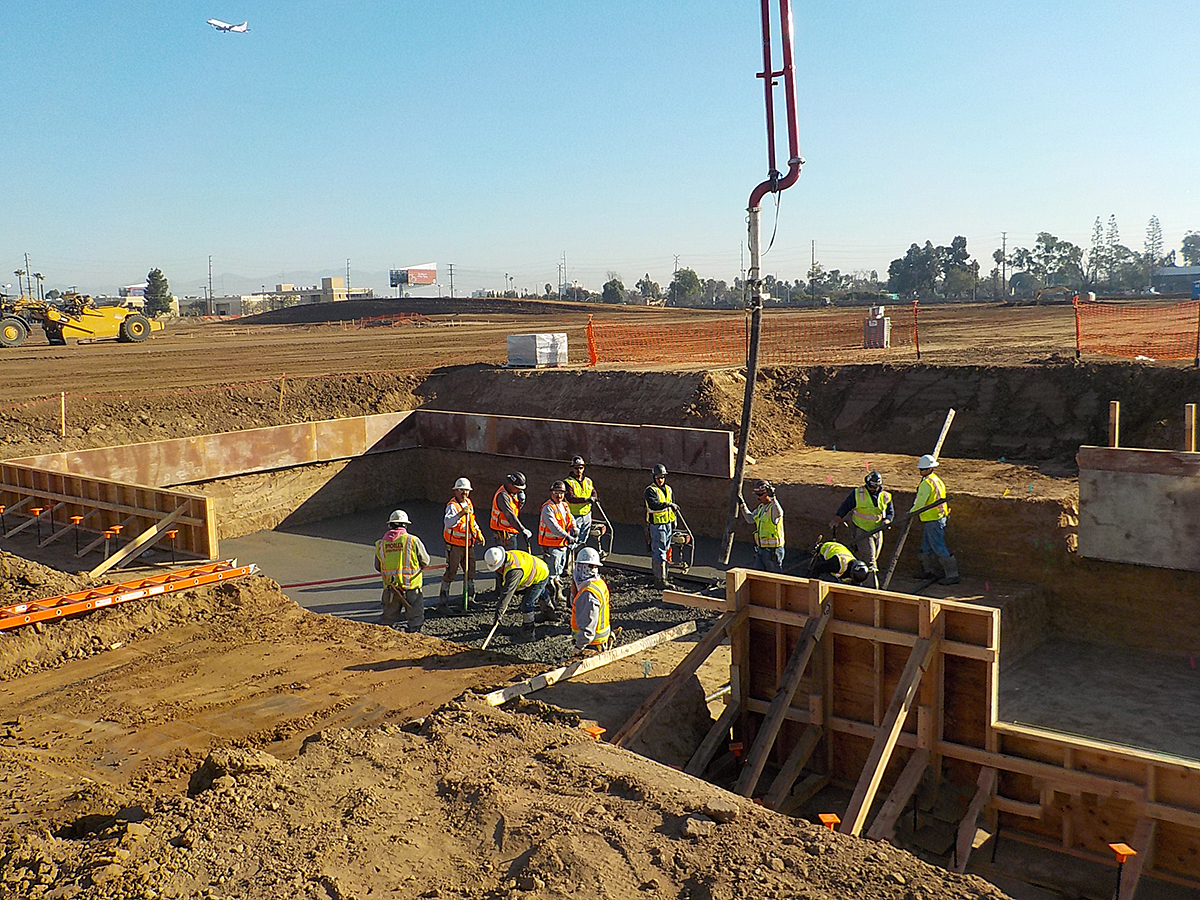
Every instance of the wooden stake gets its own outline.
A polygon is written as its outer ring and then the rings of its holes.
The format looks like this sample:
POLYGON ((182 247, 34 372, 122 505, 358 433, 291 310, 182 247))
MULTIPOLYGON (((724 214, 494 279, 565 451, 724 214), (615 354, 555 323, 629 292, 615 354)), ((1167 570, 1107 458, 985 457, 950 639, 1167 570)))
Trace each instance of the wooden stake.
POLYGON ((60 393, 60 436, 65 439, 66 436, 65 400, 65 390, 60 393))
POLYGON ((1120 401, 1110 401, 1109 408, 1109 432, 1108 445, 1111 449, 1119 447, 1119 433, 1120 401))
POLYGON ((1197 406, 1195 403, 1185 404, 1185 429, 1184 448, 1185 452, 1195 452, 1196 448, 1196 414, 1197 406))
POLYGON ((281 375, 280 383, 278 407, 278 412, 282 412, 283 401, 284 397, 286 373, 281 375))

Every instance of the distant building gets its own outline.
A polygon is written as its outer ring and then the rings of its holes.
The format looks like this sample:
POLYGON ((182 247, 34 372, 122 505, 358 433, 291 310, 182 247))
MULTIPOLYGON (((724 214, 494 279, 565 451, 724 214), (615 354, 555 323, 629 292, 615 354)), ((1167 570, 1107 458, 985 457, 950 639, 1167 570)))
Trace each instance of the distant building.
POLYGON ((146 282, 140 284, 127 286, 119 288, 118 295, 123 298, 131 297, 144 298, 146 289, 148 285, 146 282))
POLYGON ((1193 285, 1200 280, 1200 266, 1177 266, 1160 268, 1152 277, 1152 287, 1160 294, 1179 294, 1184 293, 1193 296, 1193 285))

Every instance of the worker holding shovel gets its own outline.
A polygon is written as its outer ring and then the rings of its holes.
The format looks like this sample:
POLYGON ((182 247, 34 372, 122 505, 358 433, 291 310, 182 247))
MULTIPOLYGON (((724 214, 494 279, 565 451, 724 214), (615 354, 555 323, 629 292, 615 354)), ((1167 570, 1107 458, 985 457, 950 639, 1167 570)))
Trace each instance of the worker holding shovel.
POLYGON ((445 507, 443 536, 446 546, 446 565, 443 576, 438 604, 439 611, 448 611, 450 606, 449 594, 451 585, 461 565, 464 575, 463 606, 464 612, 469 608, 470 598, 474 596, 474 586, 475 562, 471 547, 484 546, 484 536, 475 518, 474 509, 469 496, 472 489, 470 480, 462 476, 455 483, 452 497, 445 507))

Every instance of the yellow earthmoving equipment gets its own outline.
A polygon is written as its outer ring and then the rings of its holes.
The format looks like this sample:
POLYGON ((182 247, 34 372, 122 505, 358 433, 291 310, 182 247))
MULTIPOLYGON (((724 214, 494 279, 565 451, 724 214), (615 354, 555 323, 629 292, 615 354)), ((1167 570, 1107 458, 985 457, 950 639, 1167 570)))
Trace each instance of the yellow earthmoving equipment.
POLYGON ((51 344, 63 344, 68 336, 83 341, 115 339, 122 342, 141 342, 147 339, 152 331, 162 330, 163 326, 161 322, 149 319, 140 312, 120 306, 95 306, 90 297, 68 294, 64 295, 59 305, 48 306, 43 313, 43 327, 51 344))

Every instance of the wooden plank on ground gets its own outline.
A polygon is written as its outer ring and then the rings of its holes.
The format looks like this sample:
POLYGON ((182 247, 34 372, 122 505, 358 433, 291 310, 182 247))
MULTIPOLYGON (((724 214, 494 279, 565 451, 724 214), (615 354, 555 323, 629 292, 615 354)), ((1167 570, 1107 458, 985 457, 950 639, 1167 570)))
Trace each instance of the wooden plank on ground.
POLYGON ((716 752, 727 738, 739 711, 739 705, 735 696, 726 706, 721 715, 714 724, 685 767, 683 771, 688 774, 701 778, 716 752))
POLYGON ((1157 830, 1157 820, 1144 817, 1137 821, 1131 845, 1137 851, 1137 855, 1126 861, 1123 867, 1118 895, 1124 898, 1134 898, 1142 872, 1153 863, 1154 844, 1157 830))
POLYGON ((810 758, 824 731, 820 725, 810 725, 804 731, 771 785, 763 799, 764 806, 775 810, 787 797, 800 773, 810 758))
POLYGON ((784 720, 785 713, 790 706, 801 679, 816 646, 823 634, 832 614, 832 604, 826 601, 819 616, 810 617, 801 634, 780 679, 780 683, 767 714, 760 726, 754 743, 734 789, 735 793, 748 797, 752 795, 784 720))
POLYGON ((724 639, 732 627, 745 621, 747 613, 743 610, 736 613, 727 613, 720 618, 709 632, 703 637, 669 676, 665 678, 658 688, 638 709, 613 737, 612 743, 618 747, 634 736, 646 722, 650 714, 658 705, 671 699, 724 639))
POLYGON ((853 795, 840 829, 844 833, 856 836, 860 834, 899 735, 917 692, 923 672, 928 666, 938 643, 937 638, 919 638, 914 646, 893 696, 853 795))
POLYGON ((585 659, 580 660, 486 694, 482 699, 491 706, 497 706, 517 697, 546 688, 556 683, 584 673, 658 645, 695 632, 695 621, 687 621, 667 629, 585 659))
POLYGON ((930 757, 929 749, 917 748, 910 757, 866 835, 871 840, 891 840, 894 834, 896 824, 911 798, 917 789, 928 765, 930 757))
POLYGON ((980 772, 977 783, 977 790, 959 826, 957 837, 955 864, 952 871, 961 874, 965 872, 969 856, 973 848, 979 815, 994 794, 997 780, 997 769, 985 766, 980 772))

